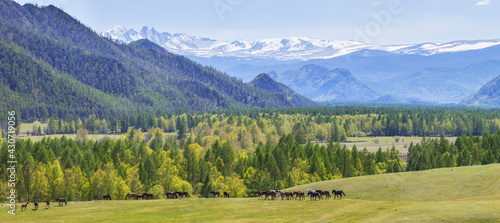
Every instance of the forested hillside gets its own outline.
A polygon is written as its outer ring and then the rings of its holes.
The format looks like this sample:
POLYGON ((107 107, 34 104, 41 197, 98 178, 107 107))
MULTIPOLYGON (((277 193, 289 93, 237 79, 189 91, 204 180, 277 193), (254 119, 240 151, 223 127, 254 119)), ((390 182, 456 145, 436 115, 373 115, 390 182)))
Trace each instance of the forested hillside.
POLYGON ((283 97, 251 87, 211 68, 202 66, 184 57, 170 53, 150 42, 142 40, 128 45, 118 44, 99 35, 59 9, 52 6, 39 8, 29 4, 22 6, 10 0, 0 0, 0 71, 0 93, 2 97, 1 104, 0 119, 4 116, 7 109, 20 111, 24 120, 43 119, 53 116, 62 117, 71 114, 83 117, 91 114, 106 115, 141 112, 203 110, 254 107, 284 107, 294 105, 283 97))
MULTIPOLYGON (((447 167, 496 163, 500 161, 500 137, 498 112, 485 110, 421 108, 342 108, 332 109, 310 108, 306 109, 295 108, 281 110, 259 111, 254 109, 245 111, 229 111, 217 114, 203 113, 159 116, 140 114, 129 119, 129 123, 118 121, 113 117, 109 127, 106 120, 92 116, 85 120, 69 121, 51 119, 47 128, 47 133, 79 129, 76 139, 46 137, 40 141, 20 140, 16 141, 16 154, 20 172, 17 179, 18 196, 22 200, 42 200, 65 197, 69 200, 90 200, 103 194, 111 194, 114 199, 124 199, 126 193, 133 192, 138 193, 149 192, 159 196, 168 191, 186 191, 197 196, 208 196, 210 191, 229 191, 233 197, 250 196, 254 190, 281 189, 297 185, 337 178, 447 167), (445 139, 424 139, 422 144, 410 144, 407 163, 400 158, 401 154, 393 148, 380 148, 376 153, 357 147, 345 148, 335 141, 345 140, 346 135, 357 134, 381 126, 381 135, 395 134, 396 126, 404 130, 409 121, 425 124, 412 126, 412 134, 419 135, 418 131, 423 127, 423 134, 435 135, 440 132, 425 132, 430 130, 449 127, 451 135, 462 135, 453 144, 445 139), (124 137, 114 141, 106 138, 95 141, 88 139, 84 129, 96 132, 123 129, 127 127, 124 137), (138 127, 149 127, 144 135, 138 127), (376 111, 387 113, 378 115, 376 111), (323 140, 324 144, 314 144, 323 140)), ((5 193, 7 174, 7 141, 0 141, 0 174, 2 193, 5 193)))
POLYGON ((276 94, 281 95, 284 97, 294 105, 297 106, 316 106, 315 102, 295 92, 289 88, 285 85, 274 80, 266 73, 262 73, 255 77, 252 81, 248 83, 250 86, 272 92, 276 94))

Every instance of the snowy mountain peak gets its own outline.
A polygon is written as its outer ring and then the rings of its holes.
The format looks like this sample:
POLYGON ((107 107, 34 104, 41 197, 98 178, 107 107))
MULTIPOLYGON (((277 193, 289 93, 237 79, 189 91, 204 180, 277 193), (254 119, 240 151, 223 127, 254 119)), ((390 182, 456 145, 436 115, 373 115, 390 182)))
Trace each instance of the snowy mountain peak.
POLYGON ((325 40, 317 39, 306 37, 291 37, 271 38, 253 41, 246 40, 224 41, 218 41, 207 38, 191 36, 183 33, 171 34, 167 32, 159 32, 152 28, 145 26, 139 32, 119 26, 116 26, 101 35, 117 41, 127 43, 141 39, 147 39, 159 45, 172 52, 183 55, 209 58, 214 56, 223 57, 270 59, 285 61, 292 60, 328 59, 360 51, 375 50, 399 54, 416 54, 426 56, 443 53, 456 52, 481 49, 497 45, 500 45, 500 40, 457 41, 446 43, 432 43, 397 45, 381 45, 369 44, 353 41, 325 40))

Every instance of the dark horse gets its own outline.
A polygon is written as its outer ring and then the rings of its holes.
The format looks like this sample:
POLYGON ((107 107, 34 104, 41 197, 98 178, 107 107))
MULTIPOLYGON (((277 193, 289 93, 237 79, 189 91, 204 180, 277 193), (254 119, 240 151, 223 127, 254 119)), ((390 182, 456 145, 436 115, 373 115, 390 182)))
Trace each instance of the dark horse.
POLYGON ((292 195, 295 195, 295 199, 299 198, 299 200, 304 199, 305 199, 305 195, 303 191, 296 191, 292 193, 294 194, 292 195))
POLYGON ((142 194, 135 194, 135 199, 138 200, 140 198, 142 200, 146 197, 142 194))
POLYGON ((34 204, 35 206, 35 210, 37 210, 39 206, 38 202, 35 201, 34 204))
POLYGON ((176 192, 167 192, 166 195, 168 200, 169 197, 173 197, 177 198, 177 196, 176 192))
POLYGON ((46 203, 46 208, 49 208, 50 206, 50 201, 47 200, 46 203))
POLYGON ((321 199, 321 195, 317 192, 313 191, 309 191, 311 192, 308 192, 308 196, 310 196, 311 201, 312 199, 316 200, 317 198, 320 199, 321 199))
POLYGON ((67 200, 66 202, 65 198, 60 198, 56 199, 56 202, 58 202, 60 207, 61 205, 62 207, 62 205, 64 202, 66 206, 67 204, 67 200))
POLYGON ((186 198, 191 196, 187 193, 189 192, 184 191, 182 192, 175 192, 176 194, 182 198, 186 197, 186 198))
POLYGON ((229 193, 226 191, 224 191, 224 197, 230 198, 229 193))
POLYGON ((125 198, 126 201, 128 198, 132 198, 136 199, 136 194, 134 193, 128 193, 125 198))
POLYGON ((153 199, 154 195, 150 193, 143 193, 143 196, 147 199, 153 199))
POLYGON ((213 194, 214 198, 215 196, 220 197, 220 192, 218 191, 211 191, 210 194, 213 194))
POLYGON ((346 196, 344 192, 341 190, 332 190, 332 194, 334 195, 334 200, 338 195, 340 200, 341 198, 342 200, 342 195, 345 196, 346 196))
POLYGON ((111 196, 108 194, 103 194, 103 199, 106 200, 112 200, 111 196))
POLYGON ((23 207, 25 211, 27 207, 27 206, 29 203, 30 202, 26 202, 26 203, 21 205, 21 211, 23 211, 23 207))

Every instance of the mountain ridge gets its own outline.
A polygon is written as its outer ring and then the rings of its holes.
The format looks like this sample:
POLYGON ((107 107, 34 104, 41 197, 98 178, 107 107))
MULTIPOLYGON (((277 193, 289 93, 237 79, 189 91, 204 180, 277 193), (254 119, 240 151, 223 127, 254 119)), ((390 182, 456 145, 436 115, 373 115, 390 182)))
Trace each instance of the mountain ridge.
POLYGON ((352 73, 345 69, 338 68, 331 70, 321 66, 312 64, 304 66, 298 70, 290 70, 279 74, 273 73, 273 78, 283 83, 296 92, 306 97, 318 102, 367 102, 375 100, 379 97, 379 94, 374 91, 353 76, 352 73))
POLYGON ((282 95, 295 106, 316 106, 316 103, 309 99, 303 96, 298 94, 285 85, 276 81, 267 74, 265 73, 261 73, 251 81, 248 84, 254 87, 264 90, 272 92, 276 94, 282 95))
POLYGON ((327 40, 317 39, 306 37, 292 37, 270 38, 252 41, 247 40, 220 41, 207 38, 192 36, 183 33, 177 34, 171 34, 167 32, 158 32, 153 28, 145 26, 138 32, 132 29, 128 29, 121 26, 116 26, 111 29, 101 34, 102 35, 117 41, 126 43, 144 38, 152 41, 172 52, 188 56, 193 56, 209 58, 218 56, 227 57, 273 59, 283 61, 295 60, 300 61, 315 59, 328 59, 346 55, 355 52, 363 50, 377 50, 397 54, 409 55, 413 54, 426 56, 444 53, 482 49, 500 44, 500 39, 486 40, 460 40, 443 43, 438 42, 432 43, 387 45, 367 44, 355 41, 327 40))
POLYGON ((461 104, 471 105, 478 106, 500 106, 500 75, 499 75, 480 88, 479 90, 461 102, 461 104))

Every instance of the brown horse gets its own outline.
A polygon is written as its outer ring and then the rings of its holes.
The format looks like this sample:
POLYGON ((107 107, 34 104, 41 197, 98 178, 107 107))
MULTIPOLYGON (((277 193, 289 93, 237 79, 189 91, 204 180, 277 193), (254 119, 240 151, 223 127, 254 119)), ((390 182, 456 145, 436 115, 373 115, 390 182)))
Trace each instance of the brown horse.
POLYGON ((66 202, 65 198, 60 198, 56 199, 56 202, 58 202, 60 207, 61 206, 62 206, 63 202, 64 202, 66 206, 67 204, 67 200, 66 202))
POLYGON ((30 202, 26 202, 26 203, 21 205, 21 211, 23 211, 23 207, 25 211, 27 207, 27 206, 29 203, 30 202))
POLYGON ((295 199, 299 198, 299 200, 304 199, 305 199, 305 193, 302 191, 296 191, 292 193, 294 194, 292 195, 295 195, 295 199))
POLYGON ((292 198, 293 198, 293 193, 291 192, 285 192, 283 193, 282 194, 282 200, 285 198, 288 200, 292 198))
POLYGON ((104 200, 112 200, 110 195, 108 194, 104 194, 103 197, 104 200))
POLYGON ((321 198, 323 197, 324 194, 325 196, 328 200, 331 196, 330 197, 330 193, 331 192, 327 191, 317 190, 319 191, 315 191, 319 193, 321 198))
POLYGON ((264 196, 266 193, 266 191, 255 191, 254 193, 258 195, 258 199, 261 199, 263 195, 264 196))
POLYGON ((276 195, 278 194, 274 191, 266 191, 265 194, 265 199, 269 199, 270 196, 272 198, 270 199, 274 199, 272 200, 276 199, 276 195))
POLYGON ((136 194, 134 193, 128 193, 125 198, 126 201, 128 198, 134 198, 135 199, 136 198, 136 194))
POLYGON ((167 199, 170 197, 175 198, 173 197, 177 198, 177 196, 176 192, 168 192, 166 193, 167 199))

